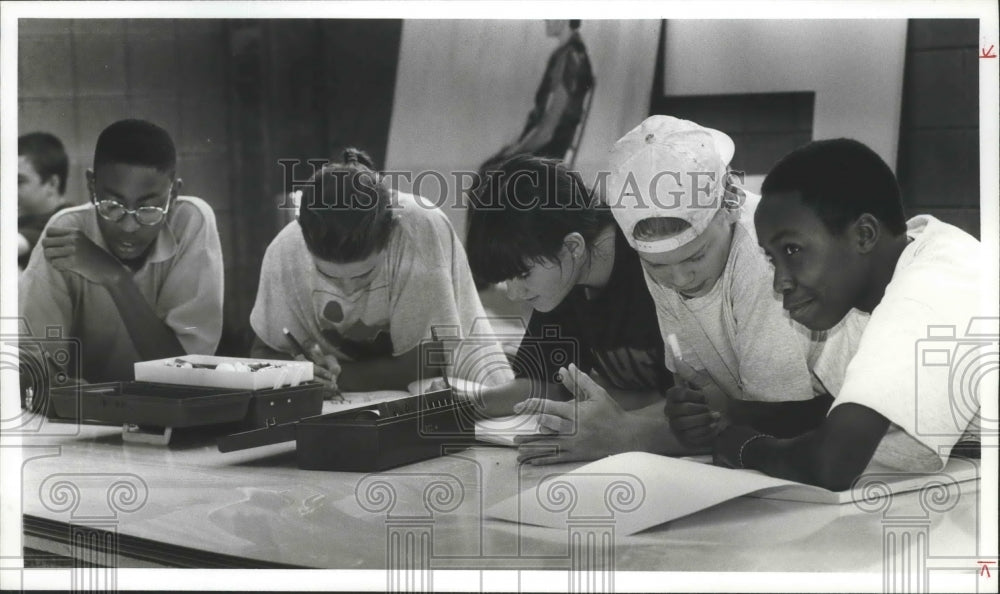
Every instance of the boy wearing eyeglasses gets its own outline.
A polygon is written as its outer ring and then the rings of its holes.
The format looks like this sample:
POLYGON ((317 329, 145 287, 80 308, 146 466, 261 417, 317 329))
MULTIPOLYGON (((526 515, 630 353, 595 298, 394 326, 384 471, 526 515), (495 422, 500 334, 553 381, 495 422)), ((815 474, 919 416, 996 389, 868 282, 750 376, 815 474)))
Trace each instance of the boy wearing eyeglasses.
POLYGON ((98 137, 92 170, 86 171, 90 203, 61 211, 50 220, 39 242, 43 249, 34 251, 19 284, 20 313, 37 336, 54 326, 62 329, 62 337, 79 340, 81 362, 67 362, 62 372, 79 368, 82 380, 93 382, 132 380, 134 362, 186 354, 213 354, 221 336, 223 293, 222 253, 212 207, 199 198, 179 195, 182 182, 176 175, 176 151, 168 132, 144 120, 122 120, 110 125, 98 137))

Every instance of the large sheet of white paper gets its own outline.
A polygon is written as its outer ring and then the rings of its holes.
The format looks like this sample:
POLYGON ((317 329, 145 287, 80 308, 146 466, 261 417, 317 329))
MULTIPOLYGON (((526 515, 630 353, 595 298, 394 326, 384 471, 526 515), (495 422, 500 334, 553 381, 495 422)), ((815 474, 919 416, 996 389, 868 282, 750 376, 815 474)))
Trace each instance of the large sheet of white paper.
POLYGON ((514 440, 518 435, 535 435, 539 432, 538 428, 539 418, 537 414, 522 414, 510 416, 478 420, 475 427, 476 440, 488 443, 513 447, 517 445, 514 440))
POLYGON ((537 484, 499 502, 487 509, 488 517, 526 524, 564 529, 575 520, 612 519, 618 534, 630 535, 744 495, 794 501, 827 504, 840 504, 854 501, 856 497, 871 498, 920 489, 935 484, 954 484, 978 478, 978 463, 969 460, 954 459, 940 472, 928 475, 887 471, 867 473, 867 488, 837 492, 768 476, 756 471, 728 469, 690 460, 680 459, 641 452, 631 452, 605 458, 564 473, 555 472, 542 478, 537 484))

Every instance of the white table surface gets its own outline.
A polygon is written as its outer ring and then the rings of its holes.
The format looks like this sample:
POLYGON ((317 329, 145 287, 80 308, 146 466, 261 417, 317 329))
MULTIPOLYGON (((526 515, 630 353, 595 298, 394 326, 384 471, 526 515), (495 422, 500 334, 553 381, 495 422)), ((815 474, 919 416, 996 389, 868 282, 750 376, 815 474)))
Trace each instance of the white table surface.
MULTIPOLYGON (((292 442, 222 455, 211 437, 196 436, 167 447, 122 442, 120 428, 84 424, 76 435, 32 438, 22 466, 22 509, 27 521, 35 517, 58 525, 112 529, 122 538, 148 539, 168 548, 174 546, 247 560, 316 568, 381 569, 393 566, 394 539, 406 534, 430 534, 430 549, 422 553, 433 569, 570 569, 578 546, 570 544, 572 535, 589 530, 613 534, 613 522, 581 520, 563 530, 520 525, 485 518, 484 508, 561 467, 517 467, 513 448, 477 447, 373 475, 297 469, 292 442)), ((926 533, 928 558, 975 557, 978 531, 978 481, 962 483, 950 502, 928 506, 926 493, 895 494, 886 510, 865 511, 853 504, 834 506, 741 497, 632 536, 613 535, 601 549, 616 570, 691 571, 824 571, 872 573, 876 587, 883 569, 886 535, 926 533)), ((43 547, 46 539, 34 536, 31 547, 43 547)))

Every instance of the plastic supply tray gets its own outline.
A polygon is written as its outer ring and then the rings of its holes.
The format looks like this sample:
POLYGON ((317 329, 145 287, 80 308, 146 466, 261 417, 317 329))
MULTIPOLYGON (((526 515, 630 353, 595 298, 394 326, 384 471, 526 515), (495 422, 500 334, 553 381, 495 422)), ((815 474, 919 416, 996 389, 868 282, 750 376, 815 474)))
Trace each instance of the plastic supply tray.
POLYGON ((242 358, 199 355, 184 355, 182 356, 134 363, 135 381, 176 384, 193 386, 253 390, 271 389, 314 380, 313 363, 300 361, 242 358), (255 371, 221 371, 214 368, 221 364, 233 365, 238 363, 246 365, 267 364, 273 366, 255 371), (174 366, 170 364, 178 360, 187 362, 195 366, 190 368, 174 366))

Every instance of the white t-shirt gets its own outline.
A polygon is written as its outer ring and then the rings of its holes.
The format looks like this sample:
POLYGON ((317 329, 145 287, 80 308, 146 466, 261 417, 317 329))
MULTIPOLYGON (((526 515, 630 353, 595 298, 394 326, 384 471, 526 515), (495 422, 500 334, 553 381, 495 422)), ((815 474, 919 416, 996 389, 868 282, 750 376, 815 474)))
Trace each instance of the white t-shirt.
POLYGON ((833 407, 852 401, 879 412, 893 423, 872 457, 875 464, 908 471, 936 471, 945 463, 952 448, 975 421, 979 408, 978 379, 991 363, 996 366, 996 317, 990 322, 983 317, 969 326, 982 310, 983 256, 980 242, 960 229, 923 214, 907 222, 907 234, 912 240, 902 253, 881 302, 874 308, 833 407))
POLYGON ((431 326, 437 327, 443 339, 476 338, 463 344, 463 359, 450 361, 450 375, 490 385, 513 377, 480 302, 462 246, 444 213, 408 194, 399 193, 394 196, 394 216, 398 221, 382 254, 381 267, 368 287, 348 296, 318 272, 305 243, 298 221, 290 222, 270 244, 264 256, 256 301, 249 320, 256 335, 272 349, 294 353, 282 330, 286 327, 299 341, 314 340, 327 352, 351 361, 403 355, 431 337, 431 326))
POLYGON ((773 290, 773 272, 757 242, 753 224, 753 216, 760 197, 746 192, 746 198, 734 230, 725 270, 707 295, 688 299, 671 289, 661 286, 646 273, 646 282, 655 304, 661 332, 664 336, 676 332, 685 362, 708 375, 719 389, 732 398, 770 402, 806 400, 823 391, 836 395, 845 368, 865 322, 863 314, 854 312, 835 328, 823 333, 816 333, 793 321, 783 309, 780 296, 773 290))

